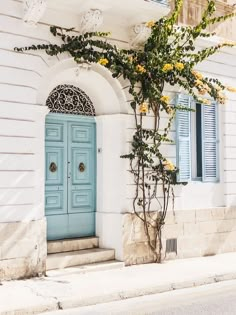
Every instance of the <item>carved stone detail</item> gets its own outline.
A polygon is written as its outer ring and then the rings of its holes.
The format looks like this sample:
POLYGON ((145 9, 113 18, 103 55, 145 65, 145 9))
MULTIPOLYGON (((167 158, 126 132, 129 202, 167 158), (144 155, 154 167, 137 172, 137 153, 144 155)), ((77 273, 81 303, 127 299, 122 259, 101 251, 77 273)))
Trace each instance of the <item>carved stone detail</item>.
POLYGON ((98 31, 98 28, 102 25, 103 21, 103 15, 101 10, 97 9, 90 9, 89 11, 85 12, 82 16, 80 25, 81 29, 81 33, 83 34, 87 32, 94 32, 98 31))
POLYGON ((147 40, 150 37, 151 33, 151 28, 147 27, 145 22, 140 24, 138 24, 133 27, 133 32, 134 36, 131 42, 131 46, 135 48, 136 47, 142 46, 147 40))
POLYGON ((24 22, 32 26, 36 26, 36 25, 42 17, 44 14, 47 6, 45 0, 24 0, 24 14, 23 18, 24 22))

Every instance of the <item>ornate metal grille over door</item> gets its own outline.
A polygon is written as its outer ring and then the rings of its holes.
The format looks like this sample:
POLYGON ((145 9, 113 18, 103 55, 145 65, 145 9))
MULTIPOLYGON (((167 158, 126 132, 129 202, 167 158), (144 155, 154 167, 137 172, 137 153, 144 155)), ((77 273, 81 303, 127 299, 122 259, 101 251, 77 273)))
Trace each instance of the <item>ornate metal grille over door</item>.
POLYGON ((47 98, 46 104, 50 110, 50 112, 56 113, 73 114, 78 115, 95 116, 95 110, 92 102, 86 93, 77 87, 70 85, 59 85, 55 88, 52 91, 49 95, 48 100, 47 98))

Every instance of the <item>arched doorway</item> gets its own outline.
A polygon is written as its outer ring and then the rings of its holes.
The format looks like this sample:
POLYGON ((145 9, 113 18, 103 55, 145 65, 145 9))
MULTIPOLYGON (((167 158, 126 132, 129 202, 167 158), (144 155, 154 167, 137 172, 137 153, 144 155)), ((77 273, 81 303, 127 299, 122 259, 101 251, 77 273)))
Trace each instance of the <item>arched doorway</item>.
POLYGON ((77 87, 71 85, 65 84, 58 86, 52 90, 46 102, 50 112, 46 118, 45 141, 46 145, 45 149, 46 155, 45 162, 46 168, 45 181, 45 209, 47 221, 47 236, 48 240, 91 236, 95 235, 96 188, 96 137, 95 110, 92 102, 86 93, 77 87))

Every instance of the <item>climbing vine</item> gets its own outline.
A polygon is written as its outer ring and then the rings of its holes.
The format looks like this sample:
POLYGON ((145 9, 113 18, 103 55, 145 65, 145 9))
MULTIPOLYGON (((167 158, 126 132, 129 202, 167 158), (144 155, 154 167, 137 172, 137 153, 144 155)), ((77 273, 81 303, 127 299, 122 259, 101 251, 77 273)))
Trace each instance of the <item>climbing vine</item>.
POLYGON ((193 97, 196 101, 209 106, 209 97, 222 104, 226 103, 225 90, 236 92, 234 88, 226 86, 214 78, 207 78, 195 70, 197 65, 226 46, 232 47, 236 44, 232 42, 224 42, 211 47, 197 50, 196 40, 200 38, 207 38, 215 35, 206 31, 208 26, 217 23, 222 22, 233 17, 234 13, 219 17, 214 17, 215 7, 214 1, 209 1, 201 20, 196 26, 175 26, 183 4, 183 0, 176 0, 172 14, 157 21, 148 21, 145 26, 151 28, 151 34, 142 49, 120 49, 115 45, 109 43, 109 33, 94 32, 79 35, 75 33, 73 29, 66 29, 54 26, 50 28, 51 33, 62 40, 62 45, 46 44, 15 49, 19 51, 36 50, 43 50, 52 57, 65 52, 72 56, 76 63, 98 63, 110 70, 114 78, 123 77, 127 83, 127 88, 130 95, 130 105, 134 113, 135 129, 131 146, 130 152, 122 157, 130 160, 130 171, 133 175, 135 186, 135 195, 133 201, 133 210, 136 216, 142 221, 148 245, 152 252, 156 262, 160 262, 162 245, 161 235, 170 201, 173 195, 173 186, 178 184, 177 179, 178 168, 162 154, 162 143, 173 143, 169 136, 170 129, 177 110, 189 110, 189 108, 174 105, 169 96, 164 93, 166 85, 178 86, 193 97), (163 128, 160 123, 164 114, 167 118, 167 124, 163 128), (145 121, 147 117, 152 120, 152 124, 145 126, 145 121), (154 201, 158 205, 156 209, 152 209, 154 201))

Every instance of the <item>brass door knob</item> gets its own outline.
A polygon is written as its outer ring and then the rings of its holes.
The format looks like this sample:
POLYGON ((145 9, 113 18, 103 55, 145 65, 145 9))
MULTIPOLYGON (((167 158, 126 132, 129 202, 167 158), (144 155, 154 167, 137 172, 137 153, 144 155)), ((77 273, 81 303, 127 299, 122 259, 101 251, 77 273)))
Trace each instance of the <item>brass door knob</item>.
POLYGON ((50 167, 49 165, 49 170, 53 173, 57 171, 57 166, 55 162, 51 162, 50 167))
POLYGON ((81 162, 82 163, 80 163, 78 168, 80 172, 84 172, 85 170, 85 164, 81 162))

